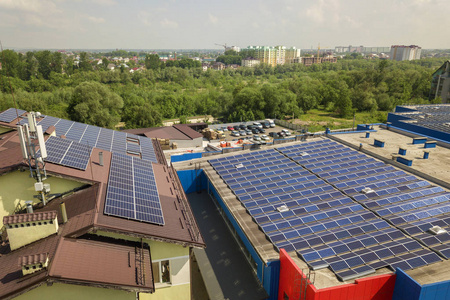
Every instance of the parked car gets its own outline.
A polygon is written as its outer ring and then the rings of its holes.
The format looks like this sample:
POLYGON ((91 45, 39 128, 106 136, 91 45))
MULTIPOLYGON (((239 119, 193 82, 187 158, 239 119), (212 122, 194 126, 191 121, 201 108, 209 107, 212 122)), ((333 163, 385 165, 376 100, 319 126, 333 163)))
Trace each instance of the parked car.
POLYGON ((245 130, 246 129, 246 125, 242 124, 240 125, 239 126, 240 131, 241 130, 245 130))
POLYGON ((255 128, 255 126, 251 124, 249 125, 247 125, 247 129, 251 130, 255 128))
POLYGON ((273 138, 277 138, 279 136, 277 132, 271 132, 270 131, 269 136, 273 138))
POLYGON ((261 128, 259 130, 260 133, 265 133, 265 129, 261 128))
POLYGON ((262 124, 258 122, 254 122, 253 125, 258 128, 260 129, 263 128, 262 124))
POLYGON ((240 133, 238 131, 234 130, 231 132, 232 137, 233 136, 237 136, 236 137, 240 136, 240 133))
POLYGON ((285 137, 286 135, 287 134, 283 131, 279 131, 281 132, 278 132, 278 136, 281 137, 285 137))
POLYGON ((261 137, 258 135, 254 135, 253 138, 253 140, 257 141, 261 141, 261 137))
POLYGON ((255 128, 253 128, 252 131, 253 134, 258 134, 259 133, 259 129, 255 128))
POLYGON ((268 121, 264 121, 262 124, 263 128, 270 128, 270 123, 268 121))
POLYGON ((263 134, 265 135, 261 135, 261 140, 265 141, 269 141, 270 139, 267 135, 263 134))
POLYGON ((230 131, 236 130, 235 129, 235 128, 231 126, 229 126, 226 128, 230 131))
POLYGON ((246 134, 247 133, 243 130, 239 131, 239 133, 241 136, 245 136, 246 134))
POLYGON ((290 136, 291 134, 291 132, 290 131, 286 129, 282 129, 282 132, 284 132, 286 136, 290 136))
POLYGON ((245 129, 245 131, 247 135, 251 135, 252 133, 252 131, 247 129, 246 131, 245 129))

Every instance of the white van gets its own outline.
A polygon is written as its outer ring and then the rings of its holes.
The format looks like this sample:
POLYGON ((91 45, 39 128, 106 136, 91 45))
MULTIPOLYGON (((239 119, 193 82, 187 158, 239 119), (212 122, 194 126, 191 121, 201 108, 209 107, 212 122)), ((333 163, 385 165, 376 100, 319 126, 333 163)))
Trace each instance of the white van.
POLYGON ((265 121, 269 122, 271 128, 274 128, 275 126, 275 124, 273 120, 271 119, 266 119, 265 121))

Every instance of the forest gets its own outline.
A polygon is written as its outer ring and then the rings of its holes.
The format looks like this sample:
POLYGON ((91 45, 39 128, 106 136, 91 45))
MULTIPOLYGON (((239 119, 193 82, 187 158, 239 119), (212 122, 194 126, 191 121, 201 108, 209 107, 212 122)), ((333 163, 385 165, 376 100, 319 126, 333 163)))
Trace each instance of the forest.
MULTIPOLYGON (((112 128, 119 122, 125 122, 127 128, 151 127, 161 125, 163 119, 180 118, 197 115, 211 115, 226 122, 274 118, 282 119, 293 115, 299 119, 311 110, 319 108, 338 117, 347 118, 358 112, 368 112, 381 122, 388 111, 400 104, 428 104, 432 73, 448 59, 444 58, 429 58, 413 61, 370 60, 350 55, 334 64, 328 63, 318 64, 307 67, 301 64, 289 64, 272 67, 263 64, 253 68, 245 68, 203 71, 199 62, 186 58, 175 61, 161 62, 156 54, 139 55, 139 63, 131 62, 129 66, 119 65, 113 70, 108 70, 109 56, 105 55, 99 60, 94 60, 91 54, 84 52, 79 53, 79 57, 69 56, 59 52, 39 51, 22 54, 6 49, 0 55, 2 64, 0 72, 0 111, 13 107, 16 101, 18 108, 105 127, 112 128), (142 66, 141 70, 130 72, 131 68, 142 66)), ((219 56, 218 61, 224 59, 219 56)))

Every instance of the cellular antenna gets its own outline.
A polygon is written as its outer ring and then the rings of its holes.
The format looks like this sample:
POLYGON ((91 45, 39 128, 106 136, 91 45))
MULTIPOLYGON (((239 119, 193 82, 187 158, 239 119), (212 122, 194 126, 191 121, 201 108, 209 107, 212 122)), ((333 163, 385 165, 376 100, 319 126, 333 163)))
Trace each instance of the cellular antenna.
POLYGON ((31 177, 35 178, 37 182, 35 184, 35 190, 38 192, 44 206, 46 205, 46 199, 50 191, 50 185, 42 182, 47 178, 44 159, 47 158, 47 154, 43 130, 41 125, 37 125, 36 118, 39 118, 40 114, 39 112, 29 112, 27 117, 28 119, 28 124, 18 125, 17 127, 23 158, 28 161, 31 177), (39 146, 39 151, 36 151, 36 146, 39 146), (37 143, 34 141, 37 140, 37 143))

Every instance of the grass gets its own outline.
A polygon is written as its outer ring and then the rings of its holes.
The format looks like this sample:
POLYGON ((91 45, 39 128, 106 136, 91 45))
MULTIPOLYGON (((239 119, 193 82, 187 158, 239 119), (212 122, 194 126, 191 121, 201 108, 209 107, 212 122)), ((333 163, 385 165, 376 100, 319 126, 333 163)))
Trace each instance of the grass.
MULTIPOLYGON (((323 131, 327 128, 334 129, 338 129, 353 128, 353 118, 345 119, 347 118, 341 118, 333 112, 329 112, 322 108, 317 108, 319 109, 314 109, 294 120, 294 123, 297 124, 308 126, 308 130, 311 132, 323 131)), ((382 123, 386 122, 387 116, 387 112, 377 111, 373 112, 357 112, 355 115, 355 129, 358 124, 373 123, 382 123)))

